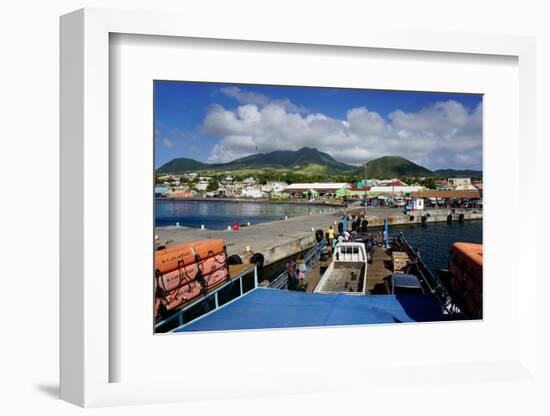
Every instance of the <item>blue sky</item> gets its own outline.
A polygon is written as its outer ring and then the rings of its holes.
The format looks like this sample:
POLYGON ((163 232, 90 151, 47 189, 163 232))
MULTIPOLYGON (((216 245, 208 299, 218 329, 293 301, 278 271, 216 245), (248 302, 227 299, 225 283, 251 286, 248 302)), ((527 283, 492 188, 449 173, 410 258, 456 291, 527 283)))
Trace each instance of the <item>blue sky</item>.
POLYGON ((225 162, 254 153, 278 150, 295 150, 303 146, 315 147, 332 155, 335 159, 352 164, 359 164, 363 161, 386 155, 400 155, 431 169, 446 168, 463 168, 482 169, 481 95, 347 89, 155 81, 155 162, 157 167, 176 157, 187 157, 206 162, 225 162))

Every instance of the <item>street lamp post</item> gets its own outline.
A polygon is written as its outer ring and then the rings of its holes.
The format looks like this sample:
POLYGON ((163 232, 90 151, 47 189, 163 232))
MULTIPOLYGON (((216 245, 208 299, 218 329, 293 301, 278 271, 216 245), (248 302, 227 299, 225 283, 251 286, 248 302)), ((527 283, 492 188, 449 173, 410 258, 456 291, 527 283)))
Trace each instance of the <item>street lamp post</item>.
POLYGON ((367 217, 367 207, 368 203, 367 190, 367 162, 365 162, 363 163, 364 169, 364 190, 365 188, 364 195, 364 212, 365 220, 367 217))

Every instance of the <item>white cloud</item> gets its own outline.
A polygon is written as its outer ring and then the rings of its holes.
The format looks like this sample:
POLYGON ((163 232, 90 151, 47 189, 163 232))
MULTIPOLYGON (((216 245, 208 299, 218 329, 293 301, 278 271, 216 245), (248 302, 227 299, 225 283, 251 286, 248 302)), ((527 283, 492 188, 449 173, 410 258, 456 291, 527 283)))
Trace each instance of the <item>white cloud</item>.
POLYGON ((243 105, 250 104, 257 106, 257 107, 262 108, 270 104, 276 105, 282 107, 289 112, 304 113, 308 112, 308 109, 304 107, 294 105, 288 98, 280 99, 272 99, 264 94, 243 90, 237 87, 226 87, 220 89, 220 92, 225 95, 233 98, 243 105))
POLYGON ((155 141, 167 149, 173 149, 181 146, 184 142, 195 141, 197 137, 195 134, 187 132, 179 128, 172 128, 167 132, 163 134, 160 129, 155 129, 155 141))
POLYGON ((209 134, 220 137, 220 142, 215 145, 209 158, 209 162, 224 162, 258 152, 266 153, 275 150, 296 150, 304 146, 315 147, 330 154, 339 161, 357 165, 364 161, 387 155, 399 155, 429 168, 481 168, 482 152, 482 122, 481 105, 472 110, 453 100, 438 102, 417 112, 408 113, 398 110, 392 112, 387 120, 377 113, 363 107, 350 109, 343 120, 316 113, 304 115, 294 111, 286 104, 273 101, 261 94, 245 92, 235 87, 223 93, 233 96, 243 104, 233 111, 218 105, 211 106, 204 120, 202 128, 209 134))
POLYGON ((167 138, 163 138, 162 141, 163 146, 169 149, 174 148, 175 146, 173 142, 167 138))

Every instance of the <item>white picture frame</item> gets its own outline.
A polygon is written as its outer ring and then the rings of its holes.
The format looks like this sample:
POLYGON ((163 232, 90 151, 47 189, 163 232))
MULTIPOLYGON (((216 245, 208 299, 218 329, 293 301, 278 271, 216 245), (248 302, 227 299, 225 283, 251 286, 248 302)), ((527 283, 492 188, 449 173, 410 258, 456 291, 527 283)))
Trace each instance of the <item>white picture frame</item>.
MULTIPOLYGON (((284 388, 274 391, 252 381, 244 381, 233 389, 226 389, 221 381, 212 383, 209 390, 203 393, 206 380, 194 377, 193 383, 177 382, 111 382, 110 365, 119 358, 110 348, 110 273, 110 173, 112 161, 109 156, 110 115, 109 34, 120 34, 230 40, 253 42, 275 42, 280 44, 329 45, 335 48, 368 48, 392 50, 426 51, 442 54, 499 55, 517 58, 519 70, 519 133, 520 143, 518 160, 521 178, 536 176, 535 41, 531 37, 462 33, 437 33, 368 29, 342 31, 329 34, 321 27, 309 26, 307 33, 293 27, 281 31, 278 25, 247 26, 245 19, 238 33, 231 22, 218 22, 214 27, 192 16, 175 14, 99 9, 83 9, 61 17, 61 261, 60 350, 61 398, 82 407, 170 402, 219 397, 246 397, 252 395, 290 393, 284 388)), ((416 377, 433 382, 441 371, 451 371, 454 377, 470 382, 468 374, 482 371, 494 378, 500 374, 509 381, 530 379, 536 376, 536 312, 535 289, 538 277, 536 266, 524 243, 518 251, 518 261, 526 264, 522 281, 529 290, 519 288, 517 294, 517 318, 523 324, 518 328, 516 354, 498 362, 473 362, 469 364, 443 363, 438 366, 420 366, 407 370, 413 376, 400 387, 413 383, 416 377)), ((343 368, 326 372, 324 379, 312 384, 311 375, 281 373, 268 375, 271 385, 286 386, 290 377, 300 383, 308 381, 308 389, 297 391, 340 391, 349 387, 341 381, 344 375, 368 383, 402 375, 398 369, 370 369, 368 376, 357 369, 343 368)), ((519 222, 525 241, 536 241, 536 227, 529 227, 529 215, 520 215, 519 222)), ((535 196, 534 183, 524 181, 518 192, 527 208, 535 196)))

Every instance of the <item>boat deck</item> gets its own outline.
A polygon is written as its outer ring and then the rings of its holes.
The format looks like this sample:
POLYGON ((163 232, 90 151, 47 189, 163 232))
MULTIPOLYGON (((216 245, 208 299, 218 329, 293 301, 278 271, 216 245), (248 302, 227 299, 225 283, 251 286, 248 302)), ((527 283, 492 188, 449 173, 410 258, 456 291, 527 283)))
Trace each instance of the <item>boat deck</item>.
POLYGON ((392 273, 391 258, 387 253, 385 249, 381 247, 374 247, 372 263, 368 264, 367 271, 367 293, 375 295, 378 294, 387 294, 383 278, 392 273))

